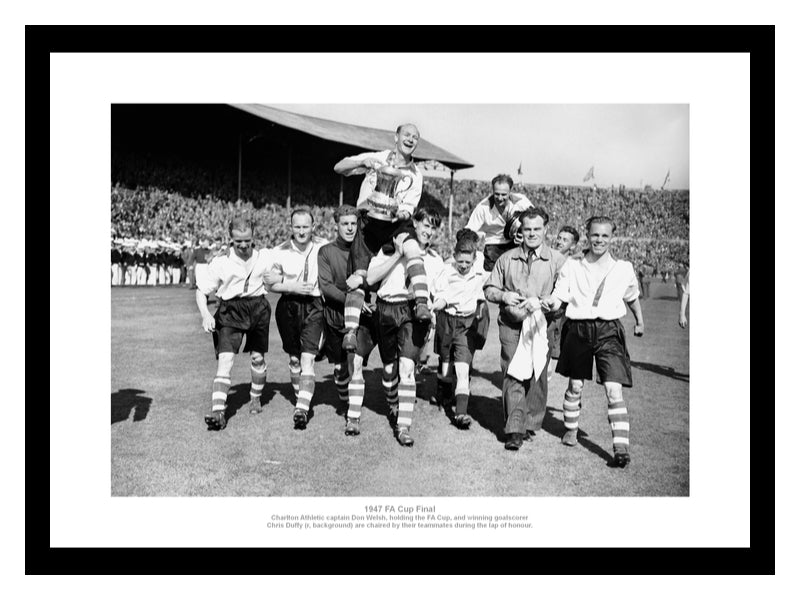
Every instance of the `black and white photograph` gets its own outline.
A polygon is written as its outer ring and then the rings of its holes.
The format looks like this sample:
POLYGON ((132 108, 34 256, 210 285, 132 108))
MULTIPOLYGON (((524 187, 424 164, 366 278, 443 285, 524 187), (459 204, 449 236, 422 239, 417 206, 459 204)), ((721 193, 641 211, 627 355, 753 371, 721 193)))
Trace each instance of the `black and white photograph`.
POLYGON ((689 104, 265 104, 114 104, 110 105, 111 496, 397 497, 689 496, 690 176, 689 104))
MULTIPOLYGON (((749 341, 750 237, 736 235, 750 222, 750 96, 759 80, 746 49, 716 54, 693 33, 681 47, 678 30, 599 29, 596 48, 564 46, 594 28, 553 28, 417 29, 393 27, 402 50, 363 50, 349 37, 338 50, 268 38, 277 28, 119 29, 111 51, 92 50, 91 29, 50 51, 51 259, 66 268, 51 268, 50 527, 50 550, 122 549, 131 552, 112 567, 121 573, 170 571, 165 552, 192 550, 183 573, 297 573, 418 572, 479 573, 699 573, 708 568, 691 550, 751 550, 759 512, 751 498, 771 469, 751 466, 751 430, 749 341), (456 32, 510 35, 506 50, 431 51, 424 41, 456 32), (653 35, 650 52, 624 47, 653 35), (723 252, 748 256, 741 262, 723 260, 723 252), (80 270, 63 263, 67 254, 80 262, 80 270), (262 52, 256 33, 273 42, 262 52)), ((76 559, 41 567, 63 573, 93 568, 76 559)), ((197 586, 223 594, 223 583, 206 577, 197 586)), ((723 571, 737 573, 750 557, 739 554, 723 571)), ((419 592, 386 585, 389 597, 419 592)))

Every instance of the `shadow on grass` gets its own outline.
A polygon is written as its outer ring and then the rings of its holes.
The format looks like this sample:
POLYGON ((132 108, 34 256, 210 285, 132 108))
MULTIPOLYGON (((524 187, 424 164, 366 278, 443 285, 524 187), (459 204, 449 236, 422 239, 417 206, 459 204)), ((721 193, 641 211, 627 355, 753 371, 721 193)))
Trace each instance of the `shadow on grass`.
MULTIPOLYGON (((248 408, 250 401, 250 383, 240 383, 232 387, 228 395, 226 414, 225 412, 226 420, 230 421, 243 407, 248 408)), ((260 407, 262 408, 270 402, 278 392, 287 399, 293 398, 293 394, 291 383, 286 383, 280 384, 273 382, 267 381, 262 392, 260 400, 260 407)))
MULTIPOLYGON (((563 419, 558 419, 554 417, 554 413, 561 413, 562 411, 548 406, 543 423, 542 429, 548 433, 560 439, 566 431, 566 429, 563 423, 563 419)), ((605 450, 587 438, 586 432, 578 428, 578 442, 581 446, 605 461, 607 467, 615 467, 614 463, 613 456, 605 450)))
POLYGON ((121 421, 127 420, 133 411, 133 422, 141 421, 146 418, 153 400, 150 397, 140 396, 145 391, 136 389, 122 389, 117 392, 111 394, 111 424, 121 421))
POLYGON ((491 372, 484 372, 473 368, 471 371, 471 377, 480 377, 488 381, 493 385, 499 390, 502 390, 503 379, 503 375, 501 369, 491 372))
POLYGON ((632 367, 644 370, 673 379, 684 382, 689 382, 689 374, 677 372, 674 368, 642 362, 631 361, 631 365, 632 367))
POLYGON ((504 429, 505 427, 505 418, 502 403, 502 399, 496 397, 492 397, 473 395, 470 399, 467 412, 475 422, 495 435, 498 441, 505 442, 506 436, 504 429))

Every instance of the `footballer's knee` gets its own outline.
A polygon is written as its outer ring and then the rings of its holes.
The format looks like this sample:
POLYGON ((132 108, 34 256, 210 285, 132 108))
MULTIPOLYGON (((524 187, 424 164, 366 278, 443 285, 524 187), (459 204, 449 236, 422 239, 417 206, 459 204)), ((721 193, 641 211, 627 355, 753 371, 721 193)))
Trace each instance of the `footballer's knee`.
POLYGON ((607 398, 609 402, 618 402, 622 401, 623 397, 622 392, 622 385, 618 383, 614 382, 605 382, 604 385, 607 398))
POLYGON ((299 369, 301 365, 301 362, 299 357, 294 356, 290 356, 289 361, 289 365, 290 369, 295 370, 299 369))
POLYGON ((420 258, 422 255, 420 247, 417 241, 412 239, 406 239, 403 243, 403 255, 407 258, 420 258))
POLYGON ((399 363, 399 373, 400 381, 404 383, 414 383, 415 379, 415 363, 413 360, 406 358, 400 358, 399 363))
POLYGON ((265 366, 265 362, 264 355, 260 353, 253 352, 251 355, 251 365, 255 370, 260 370, 265 366))
POLYGON ((311 353, 302 353, 300 360, 301 369, 304 374, 314 374, 314 369, 315 355, 311 353))
POLYGON ((568 390, 571 394, 576 395, 581 395, 584 385, 583 380, 579 380, 569 379, 568 390))

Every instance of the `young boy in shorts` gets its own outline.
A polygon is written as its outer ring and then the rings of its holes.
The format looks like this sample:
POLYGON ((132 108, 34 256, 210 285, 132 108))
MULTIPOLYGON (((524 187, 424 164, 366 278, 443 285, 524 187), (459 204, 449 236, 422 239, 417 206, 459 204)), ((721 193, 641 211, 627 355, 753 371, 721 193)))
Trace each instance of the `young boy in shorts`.
POLYGON ((437 396, 444 397, 448 394, 443 389, 452 365, 456 375, 455 398, 456 404, 454 422, 461 429, 468 429, 472 421, 467 412, 469 397, 469 373, 476 347, 476 327, 478 302, 485 300, 482 288, 488 275, 476 260, 479 235, 469 229, 463 229, 457 233, 452 264, 447 264, 433 284, 434 303, 433 308, 436 313, 435 351, 439 356, 440 365, 437 396))

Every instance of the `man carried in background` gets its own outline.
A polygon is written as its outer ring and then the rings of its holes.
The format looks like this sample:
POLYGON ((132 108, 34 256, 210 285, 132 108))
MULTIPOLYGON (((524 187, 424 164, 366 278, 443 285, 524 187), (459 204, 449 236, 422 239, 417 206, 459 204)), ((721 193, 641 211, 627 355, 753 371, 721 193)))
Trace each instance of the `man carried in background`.
POLYGON ((567 302, 566 317, 562 332, 561 353, 556 371, 569 379, 563 403, 565 432, 561 442, 569 446, 577 445, 578 424, 584 380, 592 378, 592 361, 596 364, 599 383, 603 383, 608 403, 608 420, 611 427, 615 466, 624 468, 630 463, 629 442, 629 422, 626 404, 622 394, 622 387, 632 387, 631 366, 621 319, 626 315, 626 303, 635 316, 634 336, 643 336, 644 324, 639 299, 639 289, 636 275, 631 262, 615 259, 610 252, 616 226, 609 217, 594 216, 587 221, 587 234, 590 247, 584 257, 568 259, 560 273, 552 296, 543 300, 543 304, 555 311, 567 302))
POLYGON ((376 335, 372 310, 365 302, 357 332, 357 346, 355 352, 348 352, 341 347, 344 331, 344 309, 346 293, 347 266, 350 248, 358 227, 357 209, 350 205, 343 205, 334 211, 337 236, 335 241, 320 248, 318 256, 319 274, 319 285, 324 303, 325 331, 324 351, 329 361, 334 364, 334 380, 342 406, 347 412, 345 434, 351 436, 360 434, 360 420, 365 391, 363 373, 363 365, 375 345, 376 335))
POLYGON ((261 412, 260 400, 266 379, 266 365, 264 356, 268 350, 269 326, 271 311, 263 278, 271 266, 270 252, 265 249, 253 252, 253 225, 248 219, 237 217, 232 220, 229 227, 232 248, 227 255, 215 258, 211 263, 200 287, 195 292, 196 302, 201 315, 203 331, 212 333, 217 362, 217 371, 212 384, 212 412, 204 417, 209 429, 220 430, 226 427, 227 396, 231 385, 231 372, 235 356, 238 352, 244 336, 246 340, 244 351, 251 354, 251 370, 250 413, 261 412), (208 297, 215 292, 220 301, 215 315, 211 315, 208 309, 208 297))
POLYGON ((328 240, 313 237, 313 216, 308 208, 301 207, 294 210, 290 218, 292 232, 289 240, 275 247, 272 251, 273 267, 266 280, 272 291, 283 294, 276 306, 276 319, 284 350, 289 356, 289 366, 290 376, 296 399, 293 421, 296 429, 305 429, 315 388, 315 360, 323 344, 324 324, 323 308, 318 278, 318 251, 328 240))
POLYGON ((473 230, 484 239, 484 269, 487 273, 491 272, 497 259, 505 252, 519 245, 519 240, 507 239, 504 234, 504 230, 507 223, 515 215, 533 206, 527 197, 522 194, 512 192, 514 181, 509 175, 500 174, 492 179, 492 194, 480 200, 470 215, 466 228, 473 230))
POLYGON ((403 124, 396 129, 394 149, 377 152, 368 152, 342 159, 334 167, 335 173, 346 176, 365 174, 356 205, 362 212, 357 233, 351 246, 348 264, 347 294, 345 304, 345 331, 343 346, 346 350, 354 350, 357 345, 356 334, 365 298, 366 276, 370 261, 383 246, 388 253, 393 251, 393 238, 404 233, 403 253, 408 263, 408 269, 415 301, 413 311, 415 320, 428 323, 432 320, 427 300, 429 296, 420 246, 410 219, 420 201, 424 177, 411 158, 420 138, 418 128, 412 124, 403 124))

